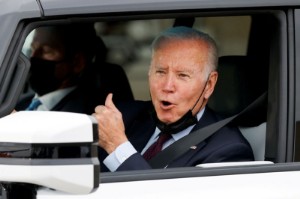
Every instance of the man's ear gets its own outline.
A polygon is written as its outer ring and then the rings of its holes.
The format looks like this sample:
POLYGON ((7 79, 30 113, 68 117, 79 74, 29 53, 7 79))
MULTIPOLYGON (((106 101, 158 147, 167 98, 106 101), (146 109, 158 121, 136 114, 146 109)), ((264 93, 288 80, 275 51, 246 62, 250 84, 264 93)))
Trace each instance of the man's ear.
POLYGON ((207 99, 211 96, 214 90, 215 86, 217 82, 218 76, 218 72, 216 71, 212 71, 214 72, 211 72, 209 77, 207 83, 204 94, 204 98, 207 99))
POLYGON ((73 64, 74 65, 73 72, 76 74, 78 74, 82 72, 86 66, 86 60, 85 56, 81 53, 77 53, 74 57, 73 64))

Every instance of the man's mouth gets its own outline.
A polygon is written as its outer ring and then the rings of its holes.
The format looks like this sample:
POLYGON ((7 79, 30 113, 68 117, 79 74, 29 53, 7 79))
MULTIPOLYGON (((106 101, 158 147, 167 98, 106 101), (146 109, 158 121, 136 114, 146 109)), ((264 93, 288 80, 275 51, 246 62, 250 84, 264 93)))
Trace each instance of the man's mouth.
POLYGON ((174 104, 170 103, 172 102, 166 101, 161 101, 161 107, 164 109, 168 109, 172 108, 174 104))

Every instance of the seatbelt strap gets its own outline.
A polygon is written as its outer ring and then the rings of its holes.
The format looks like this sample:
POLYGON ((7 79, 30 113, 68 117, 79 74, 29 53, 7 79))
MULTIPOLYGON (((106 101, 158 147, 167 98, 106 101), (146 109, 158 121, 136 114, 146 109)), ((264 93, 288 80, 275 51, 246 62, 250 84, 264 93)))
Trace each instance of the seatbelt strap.
POLYGON ((191 146, 194 146, 198 144, 207 138, 226 125, 234 120, 239 118, 246 113, 263 103, 267 96, 267 92, 263 94, 239 113, 233 116, 229 117, 207 126, 197 130, 182 138, 178 140, 171 145, 165 149, 161 151, 154 157, 150 160, 149 159, 149 164, 154 168, 166 168, 170 162, 171 162, 189 150, 191 146))

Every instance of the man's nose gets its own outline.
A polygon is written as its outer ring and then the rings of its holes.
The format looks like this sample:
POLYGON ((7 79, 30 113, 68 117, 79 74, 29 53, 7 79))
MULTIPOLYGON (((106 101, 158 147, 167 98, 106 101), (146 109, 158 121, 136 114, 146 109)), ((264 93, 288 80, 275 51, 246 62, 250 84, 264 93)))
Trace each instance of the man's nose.
POLYGON ((33 49, 35 50, 31 50, 31 57, 41 58, 42 56, 42 50, 40 49, 33 49))
POLYGON ((164 92, 165 91, 171 92, 175 90, 175 79, 173 75, 166 75, 164 79, 163 88, 164 92))

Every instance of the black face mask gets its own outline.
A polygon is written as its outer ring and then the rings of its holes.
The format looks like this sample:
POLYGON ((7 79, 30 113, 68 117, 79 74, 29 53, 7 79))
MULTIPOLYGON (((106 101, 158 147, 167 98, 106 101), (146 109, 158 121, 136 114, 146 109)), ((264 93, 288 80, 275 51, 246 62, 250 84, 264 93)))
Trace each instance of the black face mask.
POLYGON ((56 65, 61 62, 59 61, 50 61, 32 57, 30 61, 31 61, 31 66, 30 70, 29 83, 33 90, 40 96, 41 96, 48 93, 53 91, 59 88, 61 81, 56 78, 55 75, 55 71, 56 65))
POLYGON ((189 110, 186 114, 177 121, 171 124, 166 124, 162 122, 158 119, 156 114, 154 111, 153 116, 155 118, 157 127, 161 130, 161 132, 173 134, 175 134, 179 132, 192 125, 197 123, 197 118, 194 116, 193 115, 191 110, 189 110))

